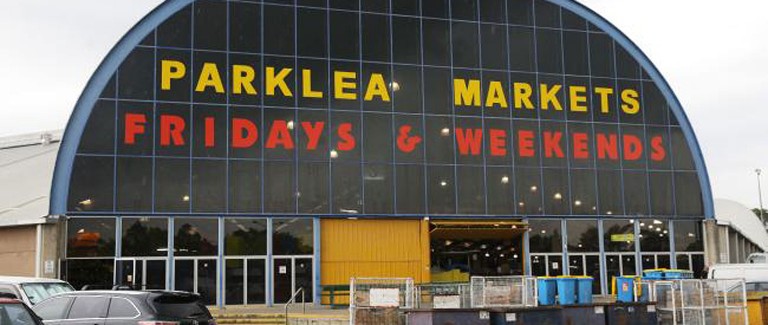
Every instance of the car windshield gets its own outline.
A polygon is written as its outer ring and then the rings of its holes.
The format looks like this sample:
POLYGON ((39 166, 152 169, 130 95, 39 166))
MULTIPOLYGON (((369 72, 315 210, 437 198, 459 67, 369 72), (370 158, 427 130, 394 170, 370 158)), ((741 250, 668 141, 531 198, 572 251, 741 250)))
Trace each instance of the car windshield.
POLYGON ((0 304, 0 324, 28 325, 35 325, 36 323, 34 320, 32 315, 25 309, 23 305, 19 304, 0 304))
POLYGON ((27 283, 21 285, 21 286, 29 300, 32 305, 34 305, 43 300, 47 298, 56 294, 75 291, 69 284, 63 283, 27 283))

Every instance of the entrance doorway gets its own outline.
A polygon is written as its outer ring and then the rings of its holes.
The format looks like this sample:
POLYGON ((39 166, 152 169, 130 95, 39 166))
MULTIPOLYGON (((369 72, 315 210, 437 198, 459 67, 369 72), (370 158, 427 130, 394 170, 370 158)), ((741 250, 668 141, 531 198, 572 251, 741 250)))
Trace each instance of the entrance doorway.
POLYGON ((138 290, 149 290, 156 289, 163 290, 167 289, 166 276, 166 258, 162 257, 158 258, 124 258, 115 260, 115 270, 116 284, 124 286, 129 286, 138 290))
POLYGON ((519 221, 508 221, 431 221, 430 226, 430 238, 431 276, 432 282, 467 282, 472 275, 484 276, 523 275, 524 271, 523 236, 527 228, 526 224, 519 221))
MULTIPOLYGON (((312 258, 284 257, 275 257, 273 261, 274 293, 274 303, 281 304, 289 301, 293 293, 297 291, 299 288, 303 288, 305 302, 313 302, 313 275, 312 258)), ((297 295, 297 301, 301 301, 301 297, 297 295)))
POLYGON ((207 305, 215 305, 217 294, 217 260, 214 258, 176 258, 174 262, 175 279, 174 284, 174 290, 193 292, 200 294, 203 303, 207 305))

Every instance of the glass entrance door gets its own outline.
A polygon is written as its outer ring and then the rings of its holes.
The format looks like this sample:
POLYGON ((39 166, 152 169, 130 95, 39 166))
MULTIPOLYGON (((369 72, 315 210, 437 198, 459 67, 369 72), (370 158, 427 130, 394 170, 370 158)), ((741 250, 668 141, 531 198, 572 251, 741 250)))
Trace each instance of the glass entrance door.
POLYGON ((569 264, 568 262, 569 274, 573 276, 588 276, 593 278, 593 293, 598 294, 600 293, 601 284, 600 269, 600 259, 598 254, 576 254, 572 253, 568 255, 569 264))
POLYGON ((120 259, 116 260, 115 285, 128 286, 134 289, 140 290, 157 289, 164 290, 167 288, 166 283, 166 260, 163 258, 131 258, 127 259, 120 259))
POLYGON ((247 258, 239 257, 237 258, 226 258, 225 271, 225 304, 229 305, 262 304, 266 303, 266 274, 265 259, 261 258, 247 258))
MULTIPOLYGON (((306 257, 287 257, 277 258, 277 256, 274 260, 273 276, 274 280, 274 304, 286 303, 290 299, 292 294, 300 288, 304 288, 304 298, 306 302, 312 302, 313 298, 313 259, 306 257)), ((301 301, 301 297, 297 297, 297 301, 301 301)))
POLYGON ((207 305, 215 305, 217 294, 217 260, 212 258, 177 258, 174 262, 175 290, 194 292, 200 294, 202 302, 207 305))

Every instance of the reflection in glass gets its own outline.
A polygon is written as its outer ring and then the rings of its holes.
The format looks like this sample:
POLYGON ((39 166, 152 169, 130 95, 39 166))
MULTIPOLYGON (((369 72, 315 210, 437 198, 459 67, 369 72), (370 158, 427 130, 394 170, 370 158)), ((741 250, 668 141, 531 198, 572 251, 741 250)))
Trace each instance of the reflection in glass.
POLYGON ((540 220, 529 220, 529 243, 531 252, 539 252, 543 253, 560 252, 562 251, 562 243, 561 220, 540 220))
POLYGON ((599 237, 597 225, 597 220, 567 220, 568 246, 568 252, 599 252, 599 237))
POLYGON ((604 243, 605 251, 634 251, 634 244, 635 240, 634 235, 634 220, 616 219, 603 219, 604 243))
POLYGON ((208 256, 217 255, 218 237, 218 220, 211 218, 176 218, 174 221, 174 231, 175 235, 174 239, 175 253, 176 256, 208 256))
POLYGON ((670 243, 669 237, 668 220, 648 219, 646 220, 638 220, 640 231, 640 242, 641 250, 645 252, 660 252, 669 251, 670 243))
POLYGON ((80 290, 87 285, 92 288, 111 288, 113 284, 113 279, 114 259, 68 259, 66 263, 63 279, 70 283, 74 289, 80 290))
POLYGON ((704 250, 703 241, 702 225, 701 225, 700 221, 690 220, 684 221, 674 221, 675 245, 675 250, 679 252, 699 252, 704 250))
POLYGON ((267 237, 267 219, 241 218, 226 218, 224 223, 225 225, 225 237, 224 241, 225 249, 225 255, 266 255, 267 237))
POLYGON ((168 245, 168 220, 165 218, 122 218, 122 256, 163 256, 167 255, 168 245))
POLYGON ((313 220, 309 218, 293 218, 289 219, 273 219, 273 255, 309 255, 313 254, 313 220))
POLYGON ((115 256, 115 218, 72 218, 67 221, 67 257, 90 257, 115 256))

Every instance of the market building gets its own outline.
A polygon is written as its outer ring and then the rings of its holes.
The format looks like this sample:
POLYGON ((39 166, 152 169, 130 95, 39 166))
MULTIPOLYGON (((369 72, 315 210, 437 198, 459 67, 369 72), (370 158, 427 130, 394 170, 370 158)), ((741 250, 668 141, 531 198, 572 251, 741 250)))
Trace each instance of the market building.
POLYGON ((51 188, 49 222, 58 225, 56 274, 78 286, 120 284, 200 292, 209 304, 282 304, 300 287, 318 303, 324 286, 347 284, 352 276, 411 277, 418 283, 467 281, 471 275, 587 275, 595 278, 595 292, 607 294, 612 276, 637 274, 648 268, 683 268, 699 273, 718 259, 714 207, 706 169, 695 134, 672 90, 646 56, 614 26, 577 2, 562 0, 521 0, 211 1, 171 0, 160 5, 123 37, 95 72, 75 108, 61 142, 51 188))

